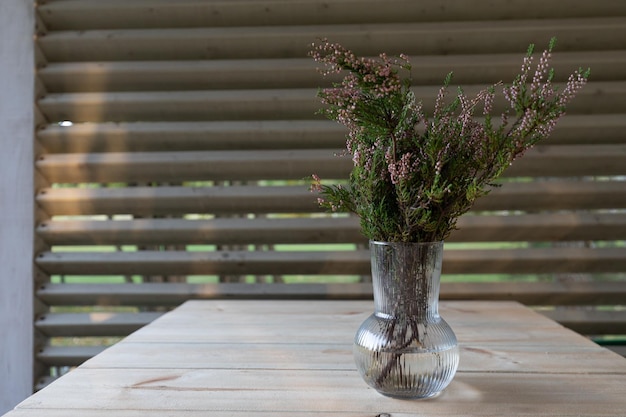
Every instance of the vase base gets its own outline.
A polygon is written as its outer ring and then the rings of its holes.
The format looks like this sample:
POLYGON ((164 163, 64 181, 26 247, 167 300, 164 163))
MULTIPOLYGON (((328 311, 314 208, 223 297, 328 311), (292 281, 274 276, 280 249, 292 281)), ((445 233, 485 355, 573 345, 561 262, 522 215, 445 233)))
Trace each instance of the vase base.
POLYGON ((423 395, 417 395, 409 393, 405 395, 401 393, 388 393, 377 391, 380 394, 386 397, 399 400, 416 401, 425 400, 429 400, 434 399, 440 396, 444 390, 440 391, 423 395))
MULTIPOLYGON (((441 350, 426 351, 422 348, 416 349, 412 352, 397 353, 389 352, 379 349, 370 349, 366 346, 362 346, 358 342, 372 339, 370 331, 363 333, 358 333, 353 349, 356 366, 365 382, 379 393, 385 396, 398 399, 425 399, 437 397, 451 382, 456 372, 459 361, 459 350, 456 341, 447 341, 449 346, 440 346, 441 350)), ((441 332, 430 331, 429 338, 441 332)), ((370 328, 367 321, 361 330, 370 328)))

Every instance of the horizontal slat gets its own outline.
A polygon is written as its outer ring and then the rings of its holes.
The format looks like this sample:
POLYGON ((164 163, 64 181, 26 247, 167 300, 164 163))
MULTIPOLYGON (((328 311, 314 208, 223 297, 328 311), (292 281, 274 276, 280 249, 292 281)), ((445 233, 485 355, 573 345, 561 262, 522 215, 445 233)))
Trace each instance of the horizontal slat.
POLYGON ((121 313, 103 313, 52 313, 43 315, 38 318, 35 323, 35 328, 47 336, 52 337, 85 336, 125 336, 149 323, 163 314, 155 312, 121 313))
POLYGON ((623 114, 595 114, 593 115, 574 115, 565 117, 559 120, 555 129, 547 140, 549 144, 553 145, 562 144, 626 144, 626 116, 623 114))
POLYGON ((623 2, 603 0, 590 3, 584 0, 561 0, 558 7, 549 2, 538 0, 508 1, 505 7, 494 7, 490 4, 477 3, 469 5, 465 0, 440 0, 437 7, 426 7, 412 0, 387 0, 383 3, 375 0, 314 0, 293 2, 276 0, 254 1, 223 1, 137 0, 130 1, 118 0, 109 0, 105 2, 98 0, 57 0, 40 4, 37 10, 49 29, 76 30, 102 28, 160 28, 164 27, 225 26, 300 24, 304 25, 348 22, 353 23, 383 22, 503 19, 555 18, 576 17, 613 16, 626 13, 623 2))
MULTIPOLYGON (((178 61, 152 61, 86 62, 53 63, 39 70, 38 75, 44 81, 49 92, 143 91, 230 89, 240 89, 305 87, 314 88, 319 86, 322 81, 320 75, 316 70, 317 64, 311 59, 301 58, 287 59, 196 60, 178 61)), ((609 53, 603 53, 609 58, 609 53)))
MULTIPOLYGON (((46 221, 37 227, 37 235, 50 245, 119 245, 132 244, 136 245, 209 244, 227 245, 270 244, 368 243, 360 232, 359 219, 353 218, 286 218, 282 219, 260 218, 227 218, 204 220, 166 219, 147 219, 100 221, 96 220, 68 221, 46 221)), ((453 232, 447 242, 464 242, 553 241, 626 240, 626 213, 558 213, 552 214, 520 215, 462 216, 457 224, 458 229, 453 232)))
POLYGON ((382 51, 392 54, 405 53, 413 55, 483 53, 508 53, 523 52, 530 43, 543 41, 545 45, 552 36, 559 38, 559 50, 615 50, 626 49, 626 17, 590 17, 581 19, 552 19, 462 22, 432 22, 381 24, 232 27, 226 28, 211 27, 172 29, 103 30, 51 32, 38 38, 38 42, 48 61, 93 61, 267 58, 305 57, 313 39, 324 37, 341 42, 361 55, 376 55, 382 51))
MULTIPOLYGON (((95 182, 122 182, 197 181, 292 179, 304 179, 314 173, 326 178, 347 178, 352 165, 352 159, 335 157, 343 151, 338 150, 298 150, 218 151, 90 154, 53 154, 42 156, 36 162, 37 169, 51 182, 66 183, 95 182)), ((626 145, 575 145, 549 146, 536 146, 504 172, 504 176, 543 177, 608 176, 624 175, 626 171, 626 145)))
POLYGON ((626 207, 626 181, 590 181, 560 180, 558 181, 539 181, 523 183, 506 183, 501 187, 493 189, 487 196, 479 198, 473 207, 476 211, 513 210, 518 210, 530 212, 540 212, 544 210, 576 210, 613 209, 626 207))
MULTIPOLYGON (((303 58, 286 59, 249 59, 227 60, 86 62, 52 63, 38 70, 38 76, 44 83, 48 92, 145 91, 277 88, 315 88, 339 79, 338 75, 323 79, 315 69, 320 66, 311 59, 303 58)), ((454 72, 453 84, 483 84, 498 81, 510 82, 520 69, 523 51, 513 54, 499 54, 471 55, 437 55, 413 57, 411 78, 414 85, 440 85, 448 72, 454 72)), ((593 68, 593 81, 621 80, 626 69, 626 50, 611 51, 557 52, 551 62, 556 74, 555 81, 565 81, 571 72, 582 66, 593 68)))
MULTIPOLYGON (((317 252, 253 252, 231 251, 208 252, 158 251, 124 252, 107 253, 101 252, 43 252, 36 257, 36 264, 49 274, 71 275, 75 274, 84 275, 194 275, 213 274, 242 275, 289 274, 312 275, 366 275, 370 272, 369 250, 317 252)), ((583 248, 560 247, 536 249, 460 250, 447 250, 444 256, 444 274, 474 274, 507 273, 511 274, 572 273, 599 273, 622 272, 626 269, 626 248, 583 248)))
MULTIPOLYGON (((224 121, 202 122, 145 122, 123 123, 83 123, 70 126, 49 125, 37 131, 38 142, 50 153, 129 152, 147 151, 275 149, 324 148, 340 148, 344 146, 346 130, 340 124, 327 120, 282 120, 278 121, 224 121)), ((555 130, 545 143, 553 145, 568 144, 626 144, 626 116, 622 114, 597 114, 595 115, 578 115, 565 117, 559 121, 555 130)))
MULTIPOLYGON (((70 121, 75 123, 87 122, 184 121, 245 120, 284 120, 322 118, 315 113, 322 107, 316 96, 317 89, 307 88, 285 88, 281 89, 224 90, 84 93, 50 94, 37 101, 38 106, 50 122, 70 121)), ((626 113, 626 81, 591 82, 577 94, 577 99, 568 104, 568 114, 581 114, 626 113)), ((437 85, 412 87, 412 89, 426 109, 433 109, 439 89, 437 85)), ((502 95, 498 95, 494 103, 494 111, 497 115, 509 107, 502 95)), ((464 88, 467 95, 473 96, 488 85, 471 85, 464 88)), ((563 85, 556 84, 562 89, 563 85)))
MULTIPOLYGON (((101 188, 47 188, 37 193, 37 203, 50 215, 130 214, 141 215, 179 215, 191 213, 241 214, 254 213, 309 213, 319 211, 314 195, 304 186, 294 186, 260 187, 256 186, 176 187, 165 186, 159 187, 101 188)), ((626 181, 565 181, 512 182, 491 190, 489 194, 477 200, 473 208, 478 211, 514 210, 527 211, 557 210, 612 209, 626 208, 626 181)))
POLYGON ((588 335, 609 334, 626 334, 626 310, 611 311, 603 310, 579 309, 563 309, 559 308, 554 310, 540 311, 546 316, 577 332, 588 335))
POLYGON ((36 360, 50 366, 77 366, 94 356, 104 351, 105 347, 103 346, 47 346, 36 353, 36 360))
MULTIPOLYGON (((57 125, 50 125, 37 131, 38 140, 47 151, 53 153, 123 152, 156 151, 272 149, 339 148, 344 147, 346 130, 341 125, 329 120, 241 120, 235 121, 191 122, 109 123, 98 124, 92 123, 84 123, 66 127, 57 125)), ((596 121, 604 122, 603 118, 596 121)), ((626 136, 622 142, 626 143, 626 136)))
POLYGON ((209 244, 228 245, 298 243, 367 243, 366 239, 361 235, 358 220, 354 218, 307 218, 269 219, 265 218, 247 219, 231 219, 225 218, 208 220, 160 219, 142 219, 127 221, 49 221, 37 227, 38 235, 50 245, 119 245, 126 244, 149 245, 174 244, 209 244))
POLYGON ((141 284, 47 284, 40 286, 37 290, 37 295, 41 300, 50 305, 91 305, 95 304, 117 306, 175 306, 189 299, 372 299, 372 293, 371 284, 364 283, 344 284, 249 284, 229 283, 207 284, 165 283, 146 283, 141 284))
POLYGON ((626 174, 626 145, 575 145, 547 146, 537 146, 525 154, 523 158, 515 161, 512 166, 505 171, 504 176, 547 176, 565 177, 590 176, 620 176, 626 174))
POLYGON ((458 229, 453 231, 447 242, 465 242, 488 241, 500 242, 509 241, 550 241, 555 242, 601 240, 626 240, 626 213, 547 213, 543 214, 519 215, 506 215, 502 216, 494 215, 467 215, 460 218, 457 224, 458 229))
POLYGON ((38 169, 50 182, 89 182, 182 181, 189 180, 212 181, 232 180, 291 179, 301 180, 322 169, 326 175, 335 178, 347 177, 351 163, 350 159, 334 157, 342 150, 275 150, 271 151, 246 151, 186 152, 170 153, 166 152, 126 154, 122 153, 100 154, 57 154, 42 156, 37 162, 38 169))
MULTIPOLYGON (((371 283, 341 284, 243 284, 231 283, 209 284, 161 283, 146 283, 144 284, 45 284, 37 289, 37 296, 44 302, 50 305, 88 305, 175 306, 189 299, 371 299, 373 295, 371 283)), ((531 306, 552 305, 603 305, 624 304, 626 300, 626 285, 622 282, 534 282, 460 283, 442 282, 440 296, 444 300, 499 300, 516 301, 531 306)))
MULTIPOLYGON (((201 415, 238 417, 246 415, 288 415, 292 417, 308 417, 318 415, 374 416, 381 409, 396 417, 416 416, 416 407, 423 416, 490 416, 503 414, 502 410, 524 410, 525 414, 547 417, 580 416, 620 416, 626 414, 626 406, 621 387, 624 382, 623 361, 599 348, 587 350, 578 336, 570 350, 539 342, 537 347, 517 346, 512 341, 495 346, 473 342, 467 351, 461 350, 461 357, 469 357, 446 393, 446 401, 433 402, 393 401, 379 397, 363 386, 353 368, 345 369, 345 361, 350 361, 350 347, 344 343, 319 354, 319 338, 312 347, 305 342, 293 343, 318 349, 283 353, 277 362, 283 370, 263 364, 282 351, 270 345, 249 347, 252 353, 248 356, 240 350, 255 342, 240 343, 233 352, 219 352, 211 357, 212 348, 196 347, 188 357, 167 359, 169 363, 191 364, 168 367, 156 364, 155 369, 133 369, 132 359, 121 355, 128 364, 128 369, 80 369, 40 394, 23 402, 6 417, 96 417, 116 414, 124 417, 163 416, 174 417, 201 415), (330 364, 321 369, 311 368, 329 362, 329 358, 343 358, 341 365, 330 364), (215 366, 204 367, 202 348, 215 366), (477 405, 466 398, 479 397, 483 402, 477 405), (220 356, 225 357, 222 368, 216 363, 220 356), (231 365, 232 358, 240 358, 240 363, 231 365), (269 353, 265 356, 259 349, 265 348, 269 353)), ((285 333, 267 326, 258 329, 263 341, 276 342, 285 333)), ((346 327, 341 327, 340 338, 350 331, 346 327)))
POLYGON ((215 90, 159 92, 125 92, 50 94, 38 101, 38 106, 50 121, 94 122, 111 121, 157 121, 232 120, 273 120, 306 119, 314 118, 317 111, 321 106, 316 98, 316 89, 292 88, 291 89, 243 90, 215 90))
MULTIPOLYGON (((106 214, 119 214, 158 215, 194 213, 207 213, 244 214, 251 211, 257 213, 291 213, 320 211, 313 195, 306 186, 226 186, 204 187, 165 187, 96 188, 92 189, 78 188, 46 188, 36 195, 38 203, 49 215, 106 214)), ((615 195, 611 191, 608 195, 615 195)))
POLYGON ((37 264, 46 272, 53 274, 71 275, 69 274, 130 275, 136 274, 159 275, 246 274, 326 274, 349 275, 369 273, 369 251, 305 252, 253 252, 231 251, 209 252, 158 251, 110 253, 98 252, 45 252, 38 255, 36 259, 37 264))
POLYGON ((441 284, 441 298, 448 300, 516 301, 529 306, 547 306, 602 305, 623 305, 626 301, 626 283, 601 281, 589 282, 572 282, 529 282, 457 283, 445 282, 441 284))

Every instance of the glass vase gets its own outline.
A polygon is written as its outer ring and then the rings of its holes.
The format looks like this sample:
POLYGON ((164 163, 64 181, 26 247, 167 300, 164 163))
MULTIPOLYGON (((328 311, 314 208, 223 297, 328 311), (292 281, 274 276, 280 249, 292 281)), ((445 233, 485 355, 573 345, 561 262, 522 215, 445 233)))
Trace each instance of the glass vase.
POLYGON ((459 353, 456 336, 451 328, 439 315, 438 304, 443 248, 443 242, 423 243, 391 243, 370 241, 370 248, 375 312, 362 323, 354 338, 354 357, 357 368, 365 382, 380 393, 390 397, 412 399, 428 398, 438 395, 452 380, 458 367, 459 353))

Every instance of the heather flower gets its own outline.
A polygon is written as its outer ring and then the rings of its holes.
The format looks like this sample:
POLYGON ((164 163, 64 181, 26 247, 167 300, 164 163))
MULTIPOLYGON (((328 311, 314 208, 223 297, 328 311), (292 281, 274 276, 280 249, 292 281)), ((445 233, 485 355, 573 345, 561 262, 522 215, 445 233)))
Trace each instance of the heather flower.
POLYGON ((312 192, 318 192, 322 191, 321 179, 318 175, 314 174, 312 176, 312 180, 310 188, 311 193, 312 192))
POLYGON ((489 187, 515 159, 552 132, 567 105, 586 84, 590 72, 580 69, 571 74, 563 91, 559 92, 552 84, 554 72, 550 67, 554 39, 541 55, 533 71, 533 45, 529 47, 519 73, 510 85, 497 83, 481 91, 474 97, 469 97, 459 88, 455 96, 448 101, 451 73, 446 76, 437 96, 432 113, 428 114, 411 90, 410 63, 406 54, 393 58, 381 53, 377 59, 359 57, 340 45, 323 40, 318 44, 314 44, 310 56, 323 65, 322 74, 345 73, 343 80, 332 87, 320 90, 318 95, 325 107, 322 111, 327 117, 344 125, 348 130, 346 148, 354 164, 348 187, 323 184, 317 175, 313 177, 312 189, 321 193, 320 204, 330 210, 352 212, 360 216, 363 234, 371 240, 417 242, 444 240, 455 227, 458 217, 469 210, 476 199, 488 193, 489 187), (510 109, 499 115, 500 123, 492 123, 493 103, 498 92, 510 103, 510 109))

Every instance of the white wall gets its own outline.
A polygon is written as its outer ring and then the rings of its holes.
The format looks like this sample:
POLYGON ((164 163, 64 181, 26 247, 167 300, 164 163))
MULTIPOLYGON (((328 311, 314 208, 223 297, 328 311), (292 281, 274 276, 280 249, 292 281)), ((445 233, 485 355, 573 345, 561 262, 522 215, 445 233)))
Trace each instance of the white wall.
POLYGON ((32 282, 33 248, 33 147, 33 99, 34 95, 33 78, 34 63, 33 54, 34 11, 33 0, 0 0, 0 415, 9 410, 32 392, 33 380, 33 286, 32 282))

